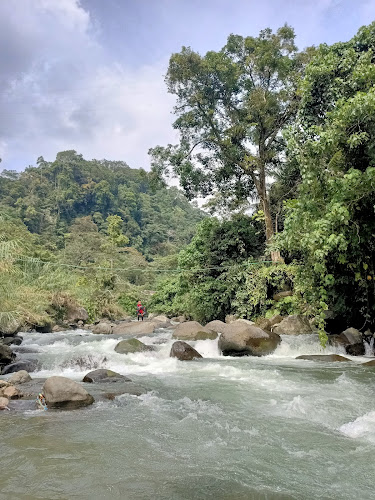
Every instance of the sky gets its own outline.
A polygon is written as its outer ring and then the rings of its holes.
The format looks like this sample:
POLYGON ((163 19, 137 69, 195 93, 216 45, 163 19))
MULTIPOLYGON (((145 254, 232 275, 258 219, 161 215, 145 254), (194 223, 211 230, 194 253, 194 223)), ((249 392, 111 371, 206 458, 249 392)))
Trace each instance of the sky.
POLYGON ((178 138, 172 126, 174 97, 168 93, 164 81, 170 55, 181 50, 181 46, 189 46, 202 54, 209 50, 220 50, 230 33, 257 36, 264 27, 275 29, 287 23, 295 28, 299 48, 351 39, 360 26, 375 21, 375 0, 98 0, 0 0, 0 148, 1 168, 20 170, 35 164, 38 156, 52 162, 59 151, 74 149, 88 159, 122 160, 134 168, 150 169, 150 161, 147 152, 150 147, 177 142, 178 138))

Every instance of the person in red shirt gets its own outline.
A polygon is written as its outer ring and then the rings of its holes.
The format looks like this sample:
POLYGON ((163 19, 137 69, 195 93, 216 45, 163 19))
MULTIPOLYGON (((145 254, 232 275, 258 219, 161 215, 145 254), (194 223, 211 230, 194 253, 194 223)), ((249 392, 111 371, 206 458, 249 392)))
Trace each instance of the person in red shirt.
POLYGON ((145 311, 144 307, 141 303, 141 301, 138 301, 137 306, 137 318, 139 322, 140 317, 142 320, 143 321, 145 311))

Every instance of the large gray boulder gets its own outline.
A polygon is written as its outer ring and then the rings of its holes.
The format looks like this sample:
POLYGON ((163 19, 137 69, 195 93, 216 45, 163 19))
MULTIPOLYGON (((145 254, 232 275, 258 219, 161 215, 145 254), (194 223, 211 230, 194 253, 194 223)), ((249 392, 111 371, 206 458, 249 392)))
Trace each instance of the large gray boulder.
POLYGON ((119 380, 131 382, 131 379, 122 375, 107 369, 97 369, 86 374, 82 381, 86 383, 103 382, 115 382, 119 380))
POLYGON ((177 326, 171 338, 182 340, 188 340, 193 341, 200 340, 213 339, 217 338, 217 332, 210 330, 206 327, 204 327, 196 321, 188 321, 190 322, 181 323, 177 326))
POLYGON ((152 334, 155 329, 155 324, 150 322, 144 321, 139 321, 137 322, 131 322, 133 323, 125 322, 121 322, 118 324, 114 325, 112 333, 120 335, 145 335, 152 334))
POLYGON ((155 350, 153 346, 149 346, 134 338, 130 339, 126 339, 121 341, 116 345, 115 350, 117 353, 126 354, 140 352, 151 351, 155 350))
POLYGON ((300 315, 292 315, 285 318, 279 323, 272 327, 272 331, 279 335, 283 334, 288 335, 310 334, 314 332, 307 317, 300 315))
POLYGON ((10 346, 11 345, 21 345, 22 341, 23 341, 23 337, 17 335, 13 337, 6 337, 1 340, 2 344, 10 346))
POLYGON ((327 355, 301 355, 295 358, 297 359, 313 361, 318 362, 348 362, 351 360, 343 356, 335 354, 329 354, 327 355))
POLYGON ((32 379, 28 372, 25 370, 20 370, 20 371, 13 373, 13 375, 9 378, 9 382, 12 384, 17 385, 22 384, 28 382, 32 379))
POLYGON ((70 305, 69 306, 67 310, 66 319, 65 319, 67 323, 75 323, 79 321, 81 321, 86 322, 89 318, 89 316, 86 310, 82 307, 70 305))
POLYGON ((183 361, 187 361, 192 360, 198 358, 202 358, 202 355, 195 350, 195 349, 185 342, 181 341, 177 341, 173 343, 170 353, 170 357, 174 357, 178 359, 183 361))
POLYGON ((100 321, 99 323, 94 325, 91 330, 93 334, 112 334, 113 327, 112 326, 110 323, 104 321, 100 321))
POLYGON ((262 356, 270 354, 275 351, 281 340, 278 334, 270 332, 266 332, 255 326, 243 323, 229 324, 226 332, 221 334, 220 336, 218 345, 224 356, 262 356))
POLYGON ((205 325, 205 328, 211 331, 213 331, 219 333, 223 333, 225 332, 227 327, 226 323, 223 322, 219 320, 213 320, 205 325))
POLYGON ((94 398, 78 383, 65 377, 57 376, 52 376, 45 381, 43 388, 43 392, 48 407, 53 408, 74 409, 80 407, 90 405, 94 402, 94 398))

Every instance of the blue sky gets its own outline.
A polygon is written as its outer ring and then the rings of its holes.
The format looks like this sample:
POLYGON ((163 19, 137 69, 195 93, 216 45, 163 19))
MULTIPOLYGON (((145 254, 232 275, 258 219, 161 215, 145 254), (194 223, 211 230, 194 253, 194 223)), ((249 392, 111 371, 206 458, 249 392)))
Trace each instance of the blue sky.
POLYGON ((1 0, 0 5, 0 144, 1 168, 22 170, 42 155, 47 160, 53 160, 59 150, 74 149, 88 158, 124 160, 132 167, 149 168, 148 149, 158 144, 176 142, 177 136, 171 126, 174 98, 167 93, 163 79, 170 55, 187 45, 202 53, 222 48, 229 33, 255 36, 265 27, 276 29, 286 22, 295 28, 298 47, 349 40, 360 26, 375 21, 375 0, 236 0, 1 0))

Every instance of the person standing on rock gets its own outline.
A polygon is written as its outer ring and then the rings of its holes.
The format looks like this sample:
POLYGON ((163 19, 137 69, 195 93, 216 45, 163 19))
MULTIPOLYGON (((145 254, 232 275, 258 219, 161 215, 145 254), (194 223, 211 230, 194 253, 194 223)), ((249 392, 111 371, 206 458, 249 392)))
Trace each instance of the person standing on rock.
POLYGON ((142 319, 143 322, 145 310, 144 307, 141 303, 141 301, 138 301, 137 306, 137 318, 139 322, 140 318, 142 319))

